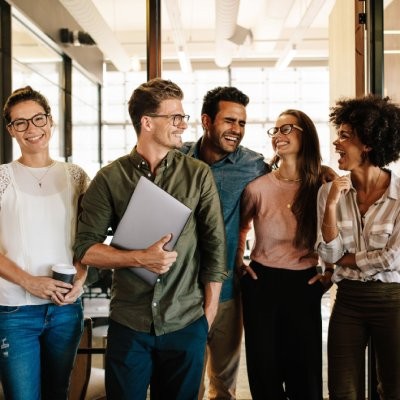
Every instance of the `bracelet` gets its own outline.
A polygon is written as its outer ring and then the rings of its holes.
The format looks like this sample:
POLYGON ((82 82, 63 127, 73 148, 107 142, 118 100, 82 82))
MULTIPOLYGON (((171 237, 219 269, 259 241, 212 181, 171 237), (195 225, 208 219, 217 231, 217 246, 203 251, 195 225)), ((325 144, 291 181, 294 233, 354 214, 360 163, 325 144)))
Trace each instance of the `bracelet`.
POLYGON ((327 224, 324 222, 322 222, 322 225, 328 228, 337 228, 337 225, 331 225, 327 224))

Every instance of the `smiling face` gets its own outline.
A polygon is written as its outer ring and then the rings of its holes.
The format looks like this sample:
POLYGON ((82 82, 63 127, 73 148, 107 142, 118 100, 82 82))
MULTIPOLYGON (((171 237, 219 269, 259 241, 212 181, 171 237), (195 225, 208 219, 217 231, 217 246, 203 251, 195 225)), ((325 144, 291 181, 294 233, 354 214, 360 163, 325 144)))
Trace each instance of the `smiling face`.
POLYGON ((182 144, 182 135, 184 131, 188 126, 186 122, 182 121, 176 126, 173 125, 173 117, 171 116, 177 114, 184 115, 184 113, 181 101, 177 99, 168 99, 161 102, 159 108, 155 114, 160 115, 168 115, 172 117, 144 117, 146 118, 150 118, 152 130, 152 140, 153 144, 164 150, 177 149, 181 148, 182 144))
MULTIPOLYGON (((273 136, 272 141, 272 145, 275 152, 280 158, 290 155, 296 155, 300 152, 301 146, 301 131, 294 127, 293 127, 291 132, 289 134, 285 135, 280 132, 273 136)), ((277 120, 275 126, 280 127, 286 124, 290 124, 299 125, 299 122, 295 116, 288 114, 281 114, 277 120)))
MULTIPOLYGON (((47 118, 47 123, 41 127, 36 126, 30 121, 27 129, 23 132, 19 132, 12 126, 6 126, 9 132, 16 140, 20 147, 22 154, 36 154, 48 150, 49 141, 51 137, 51 129, 52 121, 51 116, 47 118)), ((30 119, 39 114, 47 114, 40 104, 32 100, 29 100, 18 103, 11 108, 10 113, 11 122, 12 122, 21 118, 26 119, 30 119)))
POLYGON ((213 122, 207 114, 202 114, 202 122, 204 130, 204 141, 212 152, 219 155, 219 159, 235 151, 238 147, 245 133, 246 117, 246 110, 244 106, 235 102, 223 101, 219 101, 219 109, 213 122))
POLYGON ((333 144, 335 147, 335 151, 339 154, 338 165, 339 169, 344 170, 351 171, 364 163, 363 153, 368 152, 370 149, 362 143, 352 128, 350 124, 341 124, 338 129, 337 133, 337 137, 333 144))

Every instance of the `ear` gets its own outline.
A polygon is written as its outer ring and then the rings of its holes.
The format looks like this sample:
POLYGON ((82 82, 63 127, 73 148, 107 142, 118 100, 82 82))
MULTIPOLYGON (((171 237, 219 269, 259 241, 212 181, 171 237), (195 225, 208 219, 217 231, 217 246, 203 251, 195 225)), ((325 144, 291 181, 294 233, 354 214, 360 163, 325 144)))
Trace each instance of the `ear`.
POLYGON ((144 115, 141 118, 141 130, 148 131, 150 131, 152 128, 152 122, 151 117, 144 115))
POLYGON ((7 126, 7 128, 6 126, 7 130, 9 133, 11 137, 15 137, 14 133, 13 132, 11 127, 7 126))
POLYGON ((203 130, 207 131, 209 130, 212 123, 210 116, 206 114, 202 114, 201 117, 201 119, 203 130))
POLYGON ((364 152, 368 152, 372 151, 372 148, 370 146, 366 146, 365 144, 363 152, 364 150, 364 152))

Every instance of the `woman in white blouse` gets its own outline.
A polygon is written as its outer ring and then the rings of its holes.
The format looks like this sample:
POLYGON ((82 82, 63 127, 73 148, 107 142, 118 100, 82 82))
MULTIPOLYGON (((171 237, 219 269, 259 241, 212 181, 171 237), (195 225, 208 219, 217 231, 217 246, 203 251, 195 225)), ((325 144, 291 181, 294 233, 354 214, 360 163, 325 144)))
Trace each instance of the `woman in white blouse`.
POLYGON ((76 263, 77 273, 72 285, 51 278, 51 266, 59 263, 72 265, 73 261, 72 245, 74 238, 79 199, 88 185, 88 175, 78 166, 52 160, 49 153, 49 141, 51 137, 53 121, 49 104, 43 95, 28 86, 12 93, 4 106, 3 115, 7 124, 7 130, 21 148, 21 157, 17 160, 0 166, 0 376, 6 399, 19 400, 66 400, 70 376, 83 325, 83 315, 80 297, 87 269, 76 263))
POLYGON ((333 143, 339 156, 338 163, 340 169, 351 173, 322 186, 318 198, 318 212, 321 234, 318 243, 318 252, 322 259, 336 264, 333 280, 338 286, 336 301, 331 314, 328 338, 328 383, 330 400, 341 399, 353 400, 365 398, 365 351, 369 338, 374 340, 377 365, 378 389, 381 399, 400 399, 400 184, 400 180, 392 171, 382 168, 400 157, 400 108, 385 98, 369 95, 362 98, 340 100, 332 109, 330 120, 337 129, 337 138, 333 143))

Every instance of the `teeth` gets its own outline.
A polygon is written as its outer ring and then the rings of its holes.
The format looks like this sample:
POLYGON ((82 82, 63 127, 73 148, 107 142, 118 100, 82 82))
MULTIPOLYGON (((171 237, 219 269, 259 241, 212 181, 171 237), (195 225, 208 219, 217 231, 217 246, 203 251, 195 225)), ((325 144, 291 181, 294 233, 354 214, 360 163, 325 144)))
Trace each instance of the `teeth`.
POLYGON ((37 136, 26 138, 26 140, 31 142, 35 142, 41 139, 43 135, 39 135, 37 136))
POLYGON ((225 136, 225 139, 233 141, 235 141, 235 142, 239 140, 237 139, 239 138, 230 136, 225 136))

